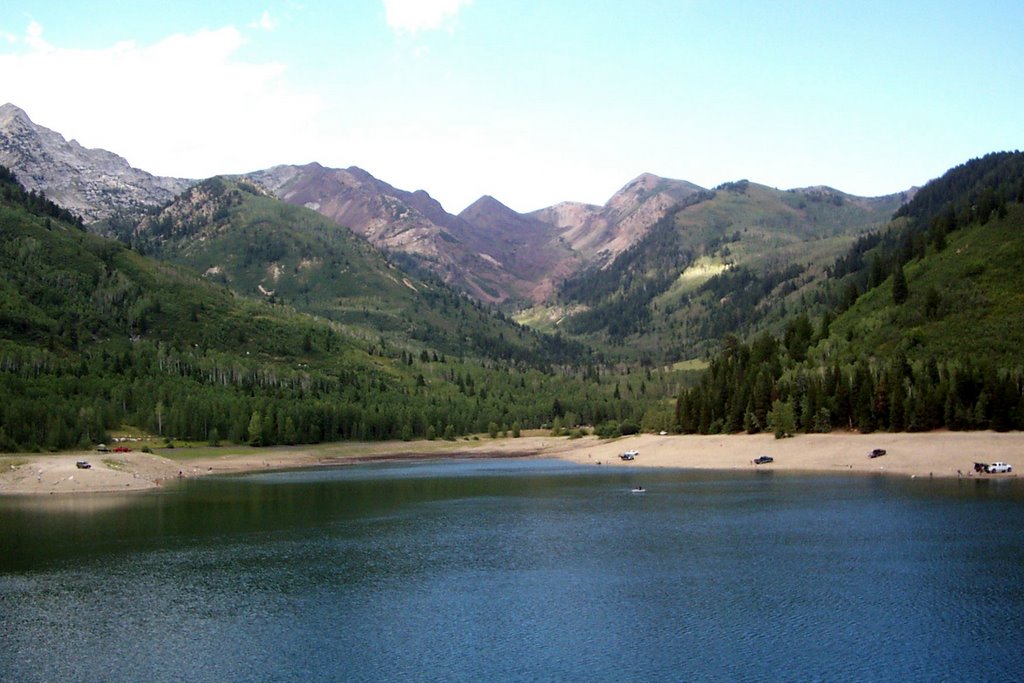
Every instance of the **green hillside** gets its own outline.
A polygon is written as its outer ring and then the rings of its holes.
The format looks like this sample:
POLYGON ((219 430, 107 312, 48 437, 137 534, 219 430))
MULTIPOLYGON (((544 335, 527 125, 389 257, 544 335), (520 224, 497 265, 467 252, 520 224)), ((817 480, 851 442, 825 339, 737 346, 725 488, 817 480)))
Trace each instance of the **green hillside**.
POLYGON ((249 182, 215 177, 192 188, 132 232, 131 240, 138 250, 189 267, 214 282, 221 282, 241 294, 280 303, 344 324, 347 329, 394 344, 426 345, 436 352, 543 366, 567 362, 584 362, 589 352, 583 345, 552 336, 540 335, 455 292, 438 281, 412 277, 399 270, 365 240, 311 210, 276 200, 249 182))
POLYGON ((106 439, 108 431, 127 424, 167 438, 261 444, 314 442, 324 440, 447 437, 495 428, 534 427, 559 419, 567 422, 641 421, 645 393, 588 374, 585 365, 547 373, 511 362, 458 358, 403 339, 400 344, 361 328, 300 313, 290 306, 247 298, 179 267, 147 258, 115 241, 87 234, 60 209, 38 196, 26 194, 4 168, 0 174, 0 267, 5 275, 0 284, 0 451, 84 447, 106 439))
POLYGON ((863 237, 829 268, 829 278, 819 292, 833 306, 814 322, 806 307, 788 318, 781 336, 762 334, 748 344, 729 337, 697 387, 681 393, 676 410, 681 430, 706 432, 773 429, 777 434, 848 427, 860 430, 1024 429, 1024 272, 1024 154, 1000 153, 972 160, 924 187, 885 230, 863 237))
POLYGON ((857 358, 884 359, 902 352, 912 361, 934 358, 978 358, 995 365, 1004 366, 1024 363, 1024 234, 1024 205, 1010 204, 1005 217, 974 224, 949 235, 945 248, 903 265, 907 293, 905 301, 896 304, 893 293, 894 276, 890 276, 879 286, 868 291, 832 323, 830 336, 814 350, 814 358, 849 362, 857 358))
POLYGON ((885 223, 900 204, 900 196, 871 199, 856 198, 824 187, 784 192, 744 181, 722 185, 713 192, 701 193, 653 227, 648 234, 606 268, 588 271, 566 282, 561 289, 562 304, 575 312, 561 324, 567 332, 585 337, 595 336, 613 345, 624 344, 643 355, 670 362, 701 357, 717 347, 723 335, 738 332, 746 335, 763 328, 779 328, 786 306, 795 305, 825 277, 825 268, 859 236, 885 223))

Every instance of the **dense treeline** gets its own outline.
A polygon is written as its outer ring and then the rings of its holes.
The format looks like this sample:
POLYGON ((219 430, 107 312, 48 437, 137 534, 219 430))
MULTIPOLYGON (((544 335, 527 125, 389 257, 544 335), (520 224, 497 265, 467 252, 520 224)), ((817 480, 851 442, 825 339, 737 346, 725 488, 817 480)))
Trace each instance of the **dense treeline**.
POLYGON ((296 370, 215 352, 177 351, 157 342, 137 341, 117 351, 95 349, 66 360, 50 352, 2 347, 0 358, 0 451, 46 449, 86 446, 107 439, 107 431, 128 423, 164 438, 263 445, 304 443, 349 439, 451 438, 462 434, 486 432, 492 422, 503 430, 540 427, 558 420, 571 424, 613 421, 639 423, 642 415, 638 402, 612 396, 613 388, 598 384, 585 385, 571 376, 551 377, 536 373, 502 373, 458 363, 417 363, 415 378, 398 377, 383 370, 375 373, 365 368, 325 372, 308 369, 296 370))
MULTIPOLYGON (((851 365, 820 367, 795 362, 801 342, 790 349, 766 333, 747 345, 730 336, 697 387, 682 392, 677 403, 678 428, 685 433, 720 433, 773 431, 778 435, 800 432, 826 432, 836 428, 857 430, 920 431, 940 428, 1009 430, 1024 428, 1024 368, 1003 369, 970 360, 940 360, 933 357, 911 364, 903 354, 874 364, 864 360, 851 365)), ((788 334, 801 324, 792 323, 788 334)))
POLYGON ((992 153, 957 166, 919 190, 912 200, 896 211, 895 218, 906 217, 921 224, 922 228, 927 229, 931 220, 951 207, 960 227, 975 221, 986 222, 994 211, 1009 201, 1024 202, 1024 153, 1015 151, 992 153))

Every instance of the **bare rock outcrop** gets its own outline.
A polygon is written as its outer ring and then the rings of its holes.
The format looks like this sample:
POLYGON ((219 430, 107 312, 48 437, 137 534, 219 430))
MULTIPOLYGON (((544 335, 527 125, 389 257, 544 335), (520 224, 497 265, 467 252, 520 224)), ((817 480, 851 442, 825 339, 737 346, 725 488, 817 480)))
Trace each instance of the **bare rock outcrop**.
POLYGON ((191 180, 156 176, 133 167, 123 158, 106 150, 85 148, 73 139, 69 141, 56 132, 34 123, 24 111, 12 104, 0 105, 0 163, 12 170, 26 189, 44 193, 51 201, 78 214, 88 223, 107 218, 118 213, 137 213, 147 208, 164 204, 192 184, 191 180))

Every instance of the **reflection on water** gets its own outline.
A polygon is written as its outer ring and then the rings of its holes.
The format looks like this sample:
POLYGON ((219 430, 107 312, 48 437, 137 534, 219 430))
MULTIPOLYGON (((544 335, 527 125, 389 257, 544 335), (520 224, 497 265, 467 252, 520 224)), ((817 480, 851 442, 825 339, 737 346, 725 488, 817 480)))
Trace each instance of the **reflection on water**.
POLYGON ((853 679, 857 680, 1016 679, 1024 654, 1024 492, 1019 482, 709 473, 582 468, 558 462, 520 460, 406 463, 188 480, 171 489, 134 495, 0 499, 0 680, 444 680, 853 679))

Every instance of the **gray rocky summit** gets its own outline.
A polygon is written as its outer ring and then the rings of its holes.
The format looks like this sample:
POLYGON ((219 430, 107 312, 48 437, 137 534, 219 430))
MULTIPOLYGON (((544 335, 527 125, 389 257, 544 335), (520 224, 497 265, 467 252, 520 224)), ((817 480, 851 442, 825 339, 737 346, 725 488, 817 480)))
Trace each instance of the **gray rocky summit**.
POLYGON ((50 200, 80 215, 86 223, 101 220, 119 212, 136 213, 149 207, 162 205, 192 184, 191 180, 156 176, 132 167, 124 158, 106 150, 85 148, 74 140, 68 141, 59 133, 34 123, 25 112, 12 103, 0 105, 0 164, 12 169, 26 189, 44 193, 50 200))

